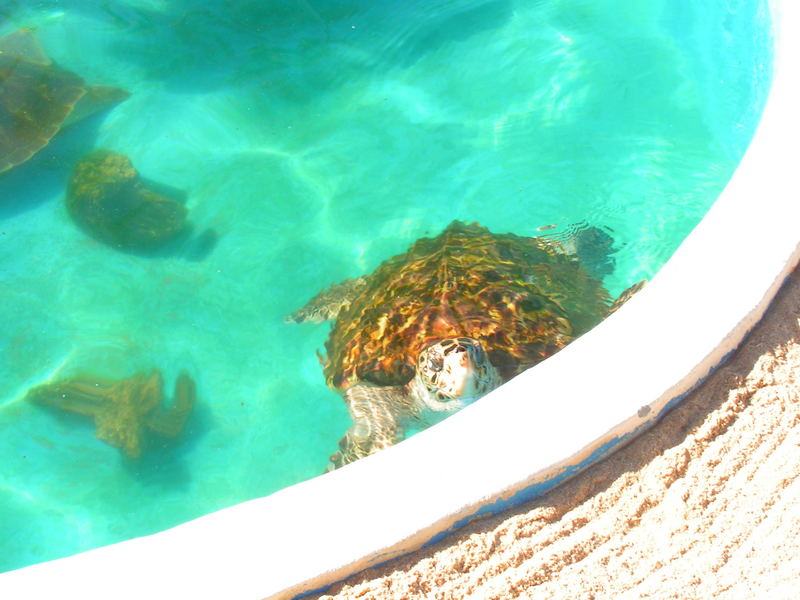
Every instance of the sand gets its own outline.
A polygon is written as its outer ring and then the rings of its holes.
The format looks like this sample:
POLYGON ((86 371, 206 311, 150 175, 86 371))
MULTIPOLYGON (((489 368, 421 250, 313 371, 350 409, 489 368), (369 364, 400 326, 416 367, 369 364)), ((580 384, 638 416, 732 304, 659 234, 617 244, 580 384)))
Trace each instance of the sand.
POLYGON ((800 274, 796 271, 759 324, 736 354, 655 427, 618 452, 552 492, 509 513, 473 523, 445 541, 378 568, 369 569, 329 589, 322 599, 509 599, 513 598, 558 599, 706 598, 779 600, 800 598, 800 274))

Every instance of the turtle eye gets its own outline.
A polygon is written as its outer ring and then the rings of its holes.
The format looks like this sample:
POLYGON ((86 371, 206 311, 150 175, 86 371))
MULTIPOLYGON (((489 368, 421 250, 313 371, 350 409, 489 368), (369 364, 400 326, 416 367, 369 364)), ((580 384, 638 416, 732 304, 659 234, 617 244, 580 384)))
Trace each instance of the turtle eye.
POLYGON ((428 364, 428 368, 434 372, 438 372, 442 371, 443 367, 443 359, 440 357, 437 357, 429 359, 428 364))

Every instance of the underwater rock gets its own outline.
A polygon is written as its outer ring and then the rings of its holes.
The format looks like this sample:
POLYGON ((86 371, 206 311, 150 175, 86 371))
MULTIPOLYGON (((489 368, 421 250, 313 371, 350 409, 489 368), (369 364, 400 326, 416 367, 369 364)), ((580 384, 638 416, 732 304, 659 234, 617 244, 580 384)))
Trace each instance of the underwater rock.
POLYGON ((145 437, 148 433, 174 438, 182 432, 195 404, 196 395, 194 381, 183 371, 176 380, 174 399, 169 407, 164 407, 163 380, 159 369, 148 373, 140 373, 128 378, 116 381, 77 378, 35 387, 27 394, 26 399, 38 405, 56 408, 69 412, 93 417, 97 427, 96 438, 120 449, 131 458, 137 458, 141 455, 145 437))
POLYGON ((69 213, 76 222, 89 233, 104 242, 122 249, 145 251, 155 249, 180 234, 186 226, 187 210, 183 204, 160 194, 142 180, 127 156, 106 150, 98 150, 83 158, 76 167, 69 183, 66 202, 69 213))
POLYGON ((37 40, 28 29, 22 29, 0 38, 0 174, 28 160, 46 145, 64 127, 125 99, 129 96, 128 92, 118 88, 106 86, 87 86, 82 78, 54 64, 44 53, 37 40))

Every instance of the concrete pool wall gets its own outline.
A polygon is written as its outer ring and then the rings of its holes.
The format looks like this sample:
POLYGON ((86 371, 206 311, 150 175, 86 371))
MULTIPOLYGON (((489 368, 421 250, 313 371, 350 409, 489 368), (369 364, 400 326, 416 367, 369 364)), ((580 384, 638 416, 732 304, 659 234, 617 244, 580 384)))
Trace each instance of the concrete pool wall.
POLYGON ((758 131, 738 170, 713 208, 646 288, 613 316, 555 356, 441 424, 401 444, 335 472, 156 534, 0 575, 0 598, 175 598, 243 600, 290 597, 318 589, 365 568, 419 548, 478 515, 493 513, 538 495, 605 456, 648 427, 728 356, 760 319, 777 290, 800 259, 800 182, 796 175, 800 153, 800 83, 800 4, 795 0, 771 0, 777 39, 772 90, 758 131))

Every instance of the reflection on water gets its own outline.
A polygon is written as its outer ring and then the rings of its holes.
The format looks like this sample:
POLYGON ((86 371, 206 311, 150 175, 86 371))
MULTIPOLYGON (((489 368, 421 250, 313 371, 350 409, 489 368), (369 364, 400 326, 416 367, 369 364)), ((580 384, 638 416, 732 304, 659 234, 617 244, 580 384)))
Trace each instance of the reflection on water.
MULTIPOLYGON (((436 238, 453 219, 480 223, 496 236, 511 233, 561 246, 570 263, 611 297, 656 271, 700 218, 727 180, 753 131, 769 79, 768 35, 761 1, 739 2, 540 0, 375 1, 357 0, 260 0, 192 2, 188 0, 5 0, 0 6, 0 179, 0 354, 0 571, 159 530, 216 509, 282 488, 322 472, 342 433, 353 425, 346 404, 326 383, 316 352, 325 346, 330 326, 285 323, 283 318, 330 284, 381 272, 377 266, 424 238, 436 238), (157 370, 166 382, 192 380, 199 399, 174 444, 158 432, 151 375, 157 370), (59 390, 78 390, 66 412, 23 401, 31 390, 59 390), (120 167, 82 188, 82 172, 101 157, 120 167), (148 449, 134 460, 94 436, 109 440, 139 439, 148 449), (117 439, 85 416, 124 415, 117 439)), ((480 352, 465 341, 457 355, 514 356, 494 365, 505 379, 534 347, 511 353, 512 341, 460 329, 441 335, 481 338, 480 352)), ((356 319, 338 317, 327 353, 339 358, 339 345, 362 350, 361 375, 377 359, 356 319)), ((497 293, 477 306, 545 310, 524 294, 503 301, 501 284, 484 286, 497 293)), ((376 335, 397 344, 387 356, 415 370, 423 347, 409 351, 409 338, 376 335)), ((482 378, 436 379, 462 395, 493 379, 487 370, 482 378)), ((461 369, 447 343, 425 363, 461 369)), ((555 267, 518 277, 521 286, 543 285, 555 267)), ((473 261, 478 282, 488 282, 499 262, 473 261)), ((496 311, 490 321, 506 332, 511 319, 496 311)), ((541 331, 570 337, 555 321, 541 331)), ((585 303, 591 294, 567 292, 562 295, 585 303)), ((380 293, 399 289, 395 278, 388 278, 380 293)), ((392 314, 406 315, 409 304, 399 303, 392 314)))

